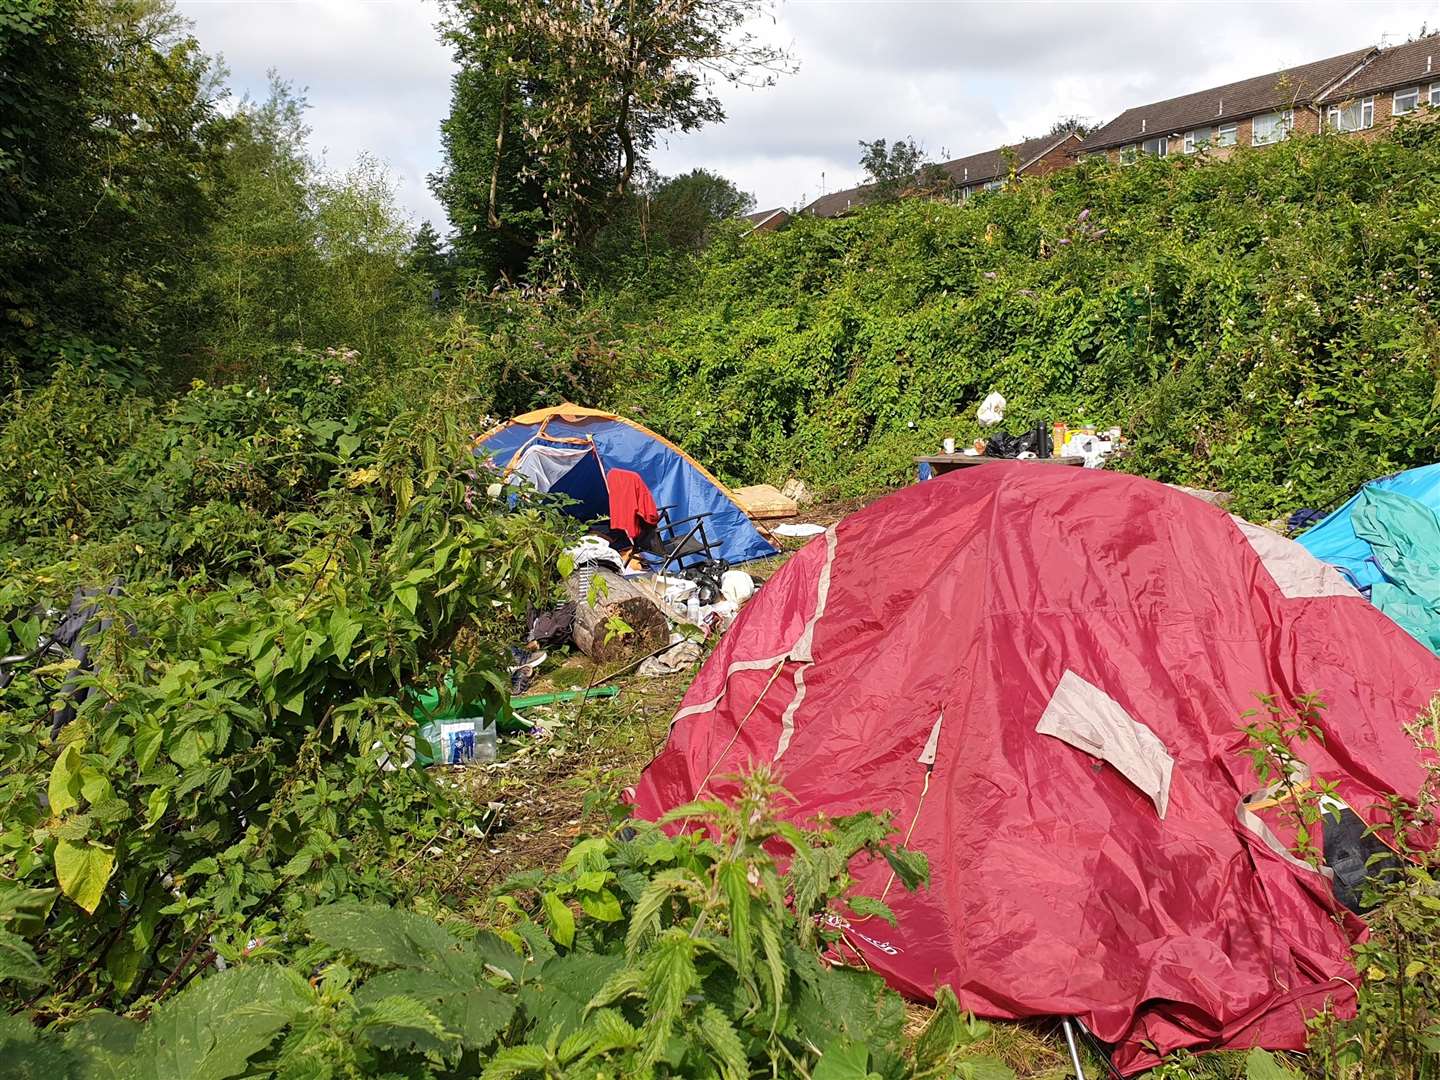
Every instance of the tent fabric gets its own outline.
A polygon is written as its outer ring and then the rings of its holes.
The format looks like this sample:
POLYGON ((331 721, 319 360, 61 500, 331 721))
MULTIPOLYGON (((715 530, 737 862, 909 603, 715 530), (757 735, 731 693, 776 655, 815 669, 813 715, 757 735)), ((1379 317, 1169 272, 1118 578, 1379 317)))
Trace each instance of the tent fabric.
POLYGON ((1318 559, 1341 570, 1349 581, 1363 590, 1385 580, 1384 575, 1374 560, 1374 551, 1369 543, 1357 535, 1351 518, 1360 503, 1360 495, 1368 491, 1382 490, 1408 496, 1433 509, 1440 510, 1440 463, 1408 470, 1371 481, 1337 510, 1298 538, 1298 542, 1318 559))
POLYGON ((1358 538, 1371 546, 1374 562, 1388 579, 1371 587, 1371 602, 1433 651, 1440 651, 1440 517, 1429 506, 1398 492, 1369 487, 1358 494, 1351 522, 1358 538))
MULTIPOLYGON (((759 532, 722 483, 680 449, 644 426, 615 414, 568 404, 523 414, 488 431, 476 440, 475 452, 503 470, 516 464, 516 456, 534 446, 593 450, 601 472, 617 468, 632 471, 641 477, 659 507, 670 506, 673 519, 708 513, 707 534, 718 539, 718 557, 735 564, 775 554, 777 549, 759 532)), ((602 498, 598 506, 590 484, 586 496, 572 512, 587 520, 608 515, 608 499, 602 498)), ((553 490, 564 490, 566 484, 558 481, 553 490)))
POLYGON ((533 442, 519 454, 512 466, 514 472, 524 477, 540 492, 547 493, 587 456, 592 452, 589 448, 556 447, 533 442))
MULTIPOLYGON (((1318 722, 1323 737, 1294 747, 1312 774, 1369 821, 1390 793, 1416 794, 1426 774, 1403 729, 1440 687, 1440 661, 1352 591, 1329 589, 1310 555, 1282 537, 1262 551, 1225 511, 1141 477, 999 462, 904 489, 851 516, 797 553, 744 610, 698 674, 634 797, 638 813, 653 819, 695 797, 734 797, 737 774, 752 762, 772 762, 794 796, 793 820, 866 811, 885 813, 931 864, 929 888, 885 895, 899 923, 856 922, 844 945, 904 993, 924 1000, 946 983, 965 1007, 992 1018, 1074 1015, 1115 1048, 1115 1064, 1133 1074, 1176 1047, 1303 1047, 1306 1017, 1324 1006, 1354 1010, 1350 946, 1364 925, 1337 903, 1325 875, 1287 855, 1294 836, 1282 808, 1245 797, 1261 786, 1244 754, 1243 715, 1265 693, 1287 702, 1315 692, 1327 705, 1318 722), (1064 682, 1081 679, 1155 739, 1171 760, 1164 803, 1095 753, 1036 730, 1064 682)), ((884 865, 856 865, 857 891, 878 898, 887 885, 884 865)))

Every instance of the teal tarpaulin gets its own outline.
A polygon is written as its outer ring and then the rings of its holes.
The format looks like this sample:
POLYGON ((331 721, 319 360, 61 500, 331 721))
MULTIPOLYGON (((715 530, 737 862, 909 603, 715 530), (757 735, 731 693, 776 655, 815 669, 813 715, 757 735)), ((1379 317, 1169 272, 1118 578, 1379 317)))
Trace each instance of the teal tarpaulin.
POLYGON ((1385 577, 1373 556, 1371 545, 1356 533, 1352 517, 1362 494, 1379 490, 1405 495, 1432 509, 1440 509, 1440 464, 1431 464, 1370 481, 1357 494, 1317 525, 1297 538, 1299 543, 1320 560, 1336 567, 1357 587, 1363 589, 1384 581, 1385 577))
POLYGON ((1356 538, 1369 545, 1374 564, 1385 577, 1371 586, 1370 599, 1377 607, 1430 649, 1440 654, 1440 515, 1419 500, 1392 490, 1368 486, 1357 495, 1350 518, 1356 538))

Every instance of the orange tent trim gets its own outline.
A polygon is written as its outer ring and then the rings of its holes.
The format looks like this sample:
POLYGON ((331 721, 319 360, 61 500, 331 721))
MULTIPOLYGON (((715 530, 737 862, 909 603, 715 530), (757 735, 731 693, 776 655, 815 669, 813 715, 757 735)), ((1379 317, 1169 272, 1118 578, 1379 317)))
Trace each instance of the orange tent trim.
MULTIPOLYGON (((645 426, 627 418, 611 412, 584 407, 567 402, 556 406, 534 410, 517 416, 492 428, 474 439, 475 446, 512 425, 543 425, 551 419, 558 419, 572 422, 590 418, 610 420, 622 423, 652 438, 673 450, 688 462, 732 501, 736 502, 733 491, 679 446, 645 426)), ((557 441, 583 441, 548 435, 544 437, 557 441)))

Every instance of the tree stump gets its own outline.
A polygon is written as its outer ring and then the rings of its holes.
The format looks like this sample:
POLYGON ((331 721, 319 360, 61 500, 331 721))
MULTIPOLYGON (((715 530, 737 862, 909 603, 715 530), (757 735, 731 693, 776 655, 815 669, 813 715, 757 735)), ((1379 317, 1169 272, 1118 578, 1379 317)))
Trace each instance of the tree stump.
POLYGON ((591 605, 587 594, 580 588, 578 574, 566 581, 566 591, 576 604, 573 638, 578 649, 598 663, 621 661, 654 651, 669 641, 670 628, 665 615, 649 596, 618 574, 607 570, 597 570, 593 578, 604 583, 593 587, 595 603, 591 605), (611 618, 617 618, 630 628, 630 632, 619 634, 612 627, 611 618))

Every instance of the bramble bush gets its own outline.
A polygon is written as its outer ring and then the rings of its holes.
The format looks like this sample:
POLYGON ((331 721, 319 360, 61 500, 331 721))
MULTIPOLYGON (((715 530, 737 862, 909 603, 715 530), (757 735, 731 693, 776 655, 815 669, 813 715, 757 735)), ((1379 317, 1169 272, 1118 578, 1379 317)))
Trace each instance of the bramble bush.
POLYGON ((1440 346, 1435 277, 1440 271, 1440 124, 1413 124, 1391 139, 1303 136, 1263 150, 1239 148, 1229 160, 1147 158, 1128 168, 1092 161, 955 205, 921 199, 874 207, 835 221, 800 218, 777 234, 722 235, 702 261, 692 287, 660 298, 627 329, 613 400, 730 478, 750 482, 800 474, 833 495, 862 495, 911 477, 913 454, 933 451, 945 434, 964 442, 980 432, 973 411, 991 389, 1007 396, 1010 428, 1056 419, 1122 425, 1138 450, 1131 467, 1160 479, 1234 491, 1239 511, 1255 518, 1332 502, 1366 479, 1435 458, 1440 427, 1435 403, 1440 346))

